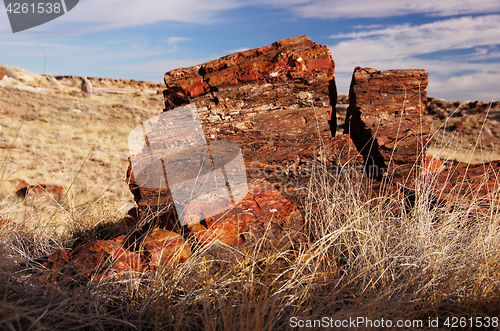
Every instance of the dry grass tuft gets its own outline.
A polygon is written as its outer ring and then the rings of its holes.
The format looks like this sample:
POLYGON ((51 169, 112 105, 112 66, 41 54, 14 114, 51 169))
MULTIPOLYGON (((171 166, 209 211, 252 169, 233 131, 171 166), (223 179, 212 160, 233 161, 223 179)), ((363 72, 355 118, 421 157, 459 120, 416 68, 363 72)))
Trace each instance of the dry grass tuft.
MULTIPOLYGON (((232 252, 241 257, 233 264, 220 260, 208 261, 199 249, 185 264, 175 267, 166 267, 154 273, 123 276, 79 287, 67 288, 55 285, 41 285, 30 281, 29 272, 36 264, 36 258, 68 243, 54 237, 36 241, 41 232, 25 234, 19 229, 6 226, 2 227, 4 250, 1 288, 4 297, 0 303, 0 325, 6 329, 12 329, 183 330, 274 330, 287 329, 295 319, 319 320, 326 316, 335 320, 363 317, 372 320, 408 320, 423 321, 425 330, 429 318, 492 316, 498 315, 500 270, 499 264, 500 219, 497 205, 493 203, 485 214, 479 215, 475 212, 479 207, 474 199, 467 199, 468 205, 459 209, 447 207, 432 208, 425 194, 419 195, 412 211, 405 211, 403 200, 388 194, 383 197, 384 202, 363 201, 364 188, 356 184, 355 171, 346 171, 352 176, 334 177, 324 172, 317 173, 311 180, 306 207, 307 226, 304 231, 311 238, 309 248, 294 252, 287 251, 263 252, 261 243, 251 252, 232 252), (219 267, 215 274, 211 271, 214 264, 219 267)), ((119 222, 119 217, 103 205, 94 204, 87 207, 86 216, 75 210, 67 212, 79 221, 87 217, 96 226, 101 222, 119 222)), ((432 178, 423 178, 418 191, 423 193, 432 187, 432 178)))

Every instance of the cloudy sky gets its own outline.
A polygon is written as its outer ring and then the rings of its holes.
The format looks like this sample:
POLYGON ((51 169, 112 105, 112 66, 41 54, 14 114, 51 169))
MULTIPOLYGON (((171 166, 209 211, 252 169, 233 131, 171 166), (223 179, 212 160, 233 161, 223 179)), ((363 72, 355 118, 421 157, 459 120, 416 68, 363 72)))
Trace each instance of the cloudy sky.
POLYGON ((80 0, 77 6, 62 17, 34 28, 13 34, 5 11, 0 9, 0 62, 38 73, 123 78, 160 82, 165 72, 172 69, 199 64, 237 51, 264 46, 281 39, 307 35, 315 42, 329 47, 336 64, 336 77, 339 93, 347 93, 353 69, 357 66, 370 67, 380 69, 422 68, 429 71, 428 96, 452 100, 499 100, 500 90, 500 0, 377 0, 270 0, 141 0, 80 0))

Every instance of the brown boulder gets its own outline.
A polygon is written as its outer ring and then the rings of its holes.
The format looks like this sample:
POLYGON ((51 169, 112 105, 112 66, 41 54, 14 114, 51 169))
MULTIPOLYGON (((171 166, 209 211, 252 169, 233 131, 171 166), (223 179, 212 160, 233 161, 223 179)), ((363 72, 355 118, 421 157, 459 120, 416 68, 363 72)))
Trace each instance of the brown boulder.
MULTIPOLYGON (((425 155, 428 143, 429 124, 422 117, 426 103, 426 89, 428 82, 428 75, 425 70, 417 69, 379 71, 375 69, 356 67, 353 75, 349 95, 349 105, 346 115, 345 133, 349 133, 355 144, 363 155, 368 166, 374 167, 379 176, 384 173, 391 175, 398 181, 405 181, 415 163, 421 155, 425 155)), ((373 168, 368 170, 373 173, 373 168)))

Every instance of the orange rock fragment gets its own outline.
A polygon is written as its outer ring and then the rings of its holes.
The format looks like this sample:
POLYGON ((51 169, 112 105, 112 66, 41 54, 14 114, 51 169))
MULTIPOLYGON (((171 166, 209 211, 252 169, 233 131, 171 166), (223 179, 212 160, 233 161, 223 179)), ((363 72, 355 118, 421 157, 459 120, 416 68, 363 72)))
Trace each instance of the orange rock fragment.
POLYGON ((125 236, 121 236, 111 240, 102 240, 80 246, 72 250, 60 250, 51 255, 43 265, 52 270, 41 277, 47 280, 56 281, 63 276, 63 282, 67 282, 70 279, 75 280, 90 279, 97 280, 107 276, 114 272, 133 271, 142 272, 144 268, 140 254, 128 250, 122 247, 122 242, 125 236))
POLYGON ((439 173, 445 170, 446 168, 443 164, 440 159, 434 156, 428 155, 427 155, 425 159, 424 165, 424 169, 432 173, 439 173))
POLYGON ((144 239, 143 248, 149 253, 150 265, 154 267, 161 265, 180 262, 184 261, 192 254, 189 246, 181 235, 165 229, 156 228, 144 239))
POLYGON ((231 222, 227 222, 223 223, 212 223, 208 229, 204 226, 200 224, 192 224, 188 225, 190 230, 201 245, 208 245, 216 241, 229 245, 235 245, 244 241, 243 240, 238 225, 231 222))

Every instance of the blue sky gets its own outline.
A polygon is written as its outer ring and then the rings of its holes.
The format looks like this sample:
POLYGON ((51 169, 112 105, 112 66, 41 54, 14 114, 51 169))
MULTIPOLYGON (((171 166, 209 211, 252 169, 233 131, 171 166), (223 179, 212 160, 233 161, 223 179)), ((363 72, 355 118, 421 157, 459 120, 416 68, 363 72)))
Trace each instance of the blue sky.
POLYGON ((160 82, 168 70, 202 63, 241 50, 264 46, 281 39, 307 35, 315 42, 329 47, 335 62, 337 86, 340 93, 347 93, 353 70, 356 66, 371 67, 379 69, 423 68, 429 71, 428 96, 452 100, 499 100, 500 90, 500 0, 398 0, 311 0, 185 0, 181 1, 165 0, 80 0, 77 6, 65 15, 40 26, 13 34, 5 11, 0 9, 0 62, 38 73, 123 78, 160 82))

